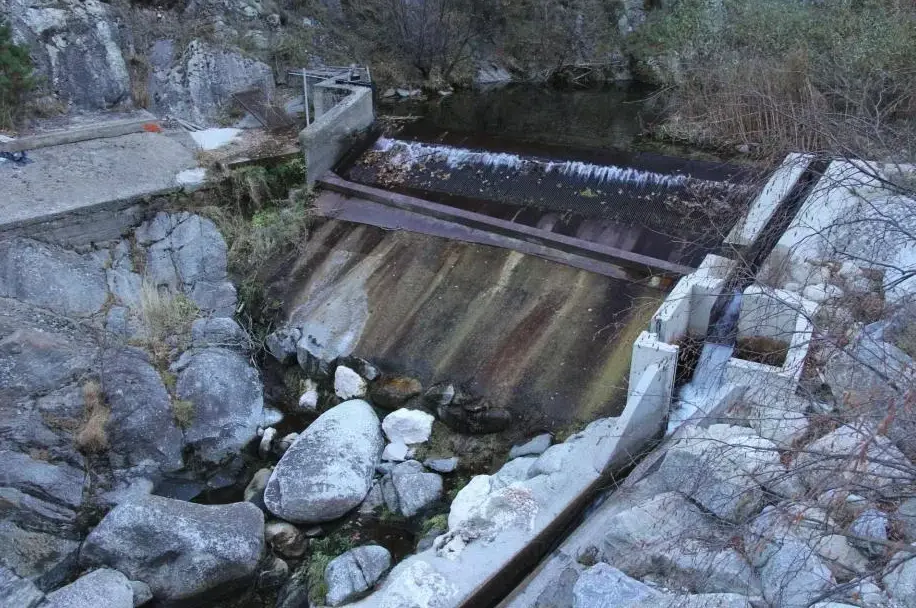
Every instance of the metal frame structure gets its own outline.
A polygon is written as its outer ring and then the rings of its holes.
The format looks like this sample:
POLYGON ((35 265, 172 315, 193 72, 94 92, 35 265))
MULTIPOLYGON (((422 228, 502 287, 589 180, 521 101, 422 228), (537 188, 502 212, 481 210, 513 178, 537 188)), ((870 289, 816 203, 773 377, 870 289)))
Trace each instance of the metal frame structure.
POLYGON ((333 88, 333 85, 363 86, 372 87, 370 67, 354 65, 348 66, 329 66, 312 69, 304 69, 288 72, 288 75, 302 78, 303 86, 303 98, 306 117, 306 127, 313 122, 309 105, 310 90, 313 94, 315 87, 333 88), (310 87, 309 80, 318 81, 310 87))

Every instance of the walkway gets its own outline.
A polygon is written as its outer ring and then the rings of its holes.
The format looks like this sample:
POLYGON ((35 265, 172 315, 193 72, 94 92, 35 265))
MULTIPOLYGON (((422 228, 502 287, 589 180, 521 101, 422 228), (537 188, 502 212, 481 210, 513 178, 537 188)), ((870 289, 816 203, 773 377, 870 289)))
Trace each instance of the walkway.
POLYGON ((141 132, 108 138, 91 140, 36 149, 28 152, 29 164, 0 162, 0 229, 117 200, 132 199, 178 187, 177 174, 197 166, 192 143, 184 144, 179 137, 187 134, 170 134, 141 132))

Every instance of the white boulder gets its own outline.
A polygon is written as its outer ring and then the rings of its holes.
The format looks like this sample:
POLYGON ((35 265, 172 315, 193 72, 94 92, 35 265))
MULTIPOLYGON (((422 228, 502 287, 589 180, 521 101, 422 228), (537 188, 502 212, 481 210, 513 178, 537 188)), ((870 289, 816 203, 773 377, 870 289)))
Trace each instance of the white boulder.
POLYGON ((386 415, 382 423, 382 427, 389 440, 393 443, 416 444, 428 441, 432 431, 432 426, 435 419, 432 415, 422 411, 403 408, 386 415))
POLYGON ((335 392, 339 398, 347 400, 361 398, 365 397, 367 392, 367 383, 358 373, 348 367, 340 365, 336 368, 334 382, 335 392))

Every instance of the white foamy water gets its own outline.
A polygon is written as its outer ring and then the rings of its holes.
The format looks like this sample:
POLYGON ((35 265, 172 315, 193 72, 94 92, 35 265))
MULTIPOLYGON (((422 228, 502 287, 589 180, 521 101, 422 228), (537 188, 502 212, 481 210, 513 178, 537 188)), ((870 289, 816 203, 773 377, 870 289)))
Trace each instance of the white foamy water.
MULTIPOLYGON (((728 345, 708 342, 703 345, 700 357, 693 373, 691 381, 680 388, 675 400, 671 405, 666 435, 670 435, 685 421, 698 411, 706 411, 706 407, 716 404, 719 391, 722 387, 726 364, 734 352, 734 345, 728 345)), ((725 338, 733 329, 737 323, 740 312, 742 294, 739 292, 734 294, 722 316, 714 326, 712 334, 719 339, 725 338)))
POLYGON ((602 183, 611 182, 666 187, 684 186, 690 178, 686 176, 665 174, 612 165, 599 165, 577 161, 553 162, 513 154, 482 151, 465 148, 438 145, 380 137, 374 146, 374 150, 392 153, 391 162, 405 166, 409 166, 428 161, 444 162, 451 168, 478 166, 494 169, 507 168, 520 171, 538 169, 584 180, 594 179, 602 183))

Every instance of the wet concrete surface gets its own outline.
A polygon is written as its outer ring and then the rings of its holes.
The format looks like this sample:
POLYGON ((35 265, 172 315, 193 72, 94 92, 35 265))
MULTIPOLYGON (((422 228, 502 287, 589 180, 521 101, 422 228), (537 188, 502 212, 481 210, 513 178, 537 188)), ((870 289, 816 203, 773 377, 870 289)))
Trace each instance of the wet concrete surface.
POLYGON ((602 416, 618 414, 624 406, 631 345, 665 294, 642 283, 598 274, 512 250, 336 220, 323 220, 315 227, 299 259, 272 290, 280 294, 294 323, 323 307, 333 307, 349 317, 358 336, 355 353, 378 363, 385 370, 416 375, 426 386, 438 381, 456 381, 514 411, 527 427, 554 431, 602 416))

